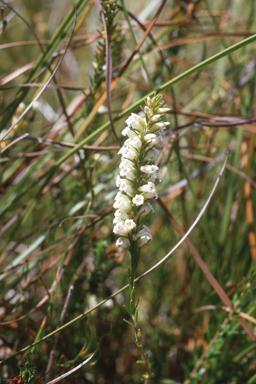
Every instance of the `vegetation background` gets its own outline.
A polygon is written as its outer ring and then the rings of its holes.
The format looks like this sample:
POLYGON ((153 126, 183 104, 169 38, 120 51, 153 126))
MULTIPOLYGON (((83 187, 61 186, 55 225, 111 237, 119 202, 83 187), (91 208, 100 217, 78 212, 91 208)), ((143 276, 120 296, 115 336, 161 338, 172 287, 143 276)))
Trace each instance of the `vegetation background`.
POLYGON ((121 132, 130 113, 140 111, 141 100, 154 90, 160 91, 170 111, 166 118, 170 123, 159 161, 163 181, 158 186, 160 198, 146 224, 152 229, 153 241, 143 248, 138 270, 138 276, 164 257, 193 223, 208 198, 229 149, 227 165, 216 191, 201 220, 189 237, 167 261, 137 283, 137 297, 141 296, 139 307, 139 321, 142 331, 142 342, 155 376, 149 382, 160 384, 246 384, 256 383, 255 332, 255 210, 256 204, 255 117, 256 43, 251 39, 247 45, 242 43, 220 59, 222 51, 256 34, 256 4, 255 0, 139 1, 104 1, 101 5, 104 17, 100 17, 96 1, 78 0, 75 14, 75 0, 15 1, 1 1, 0 62, 0 139, 8 132, 1 143, 0 172, 1 187, 0 214, 0 334, 1 384, 8 378, 13 383, 59 381, 62 374, 69 373, 66 383, 95 383, 104 384, 139 383, 144 370, 143 364, 136 364, 140 354, 132 341, 133 329, 122 320, 128 317, 123 305, 129 301, 128 291, 124 290, 93 311, 89 310, 127 284, 129 255, 116 249, 113 231, 113 199, 117 191, 114 180, 118 172, 121 132), (23 112, 35 97, 39 98, 22 117, 23 112), (59 326, 68 323, 59 333, 54 333, 59 326), (71 371, 90 357, 79 370, 71 371), (216 60, 206 61, 217 54, 216 60))

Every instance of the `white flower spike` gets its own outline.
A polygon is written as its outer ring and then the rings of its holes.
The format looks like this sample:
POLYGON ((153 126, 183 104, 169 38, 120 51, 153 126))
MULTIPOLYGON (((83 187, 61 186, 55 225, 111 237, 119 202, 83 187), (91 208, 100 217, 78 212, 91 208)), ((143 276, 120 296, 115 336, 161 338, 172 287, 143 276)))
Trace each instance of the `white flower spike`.
POLYGON ((122 156, 120 166, 120 174, 116 179, 116 184, 119 190, 115 198, 114 208, 116 209, 114 221, 113 220, 114 227, 113 232, 120 236, 116 242, 117 247, 129 250, 133 252, 135 246, 138 251, 144 245, 153 239, 149 228, 142 224, 143 217, 154 211, 148 201, 153 198, 158 198, 158 193, 155 184, 156 180, 161 181, 161 176, 159 172, 159 167, 154 164, 155 160, 159 153, 155 147, 163 142, 162 133, 169 123, 162 121, 163 114, 170 110, 164 106, 161 95, 157 95, 152 98, 148 97, 144 109, 146 115, 145 119, 134 113, 126 120, 127 126, 122 132, 122 135, 128 137, 123 146, 118 153, 122 156))

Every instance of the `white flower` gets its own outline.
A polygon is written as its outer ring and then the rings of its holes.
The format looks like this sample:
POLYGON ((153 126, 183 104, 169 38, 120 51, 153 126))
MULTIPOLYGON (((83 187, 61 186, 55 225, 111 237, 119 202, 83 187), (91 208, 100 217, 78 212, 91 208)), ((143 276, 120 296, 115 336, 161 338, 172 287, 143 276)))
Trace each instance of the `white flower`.
POLYGON ((136 177, 136 169, 132 166, 131 162, 130 164, 124 165, 121 169, 120 174, 122 177, 126 177, 129 180, 134 180, 136 177))
POLYGON ((130 126, 134 129, 139 131, 139 132, 143 131, 146 127, 146 122, 145 118, 141 118, 140 116, 133 113, 132 113, 130 117, 126 120, 127 125, 130 126))
POLYGON ((117 223, 114 227, 113 230, 113 232, 116 234, 118 234, 122 236, 126 236, 129 231, 126 227, 122 222, 117 223))
POLYGON ((150 132, 154 133, 158 133, 163 134, 165 129, 166 129, 166 127, 171 123, 167 122, 158 122, 160 123, 155 123, 151 129, 150 132))
POLYGON ((137 136, 138 137, 134 137, 131 142, 130 144, 133 148, 134 147, 139 150, 141 148, 142 144, 142 143, 139 137, 137 136))
POLYGON ((129 212, 131 211, 132 207, 132 203, 128 197, 122 194, 121 195, 123 196, 118 197, 113 205, 115 209, 120 209, 122 211, 130 213, 129 212))
MULTIPOLYGON (((138 156, 138 152, 137 152, 132 148, 130 148, 122 147, 118 153, 118 154, 122 154, 122 155, 124 159, 133 160, 137 158, 138 156)), ((123 162, 123 159, 122 160, 123 162)))
POLYGON ((146 166, 142 166, 141 165, 140 170, 145 173, 152 174, 156 173, 159 168, 158 166, 154 165, 144 165, 146 166))
POLYGON ((114 199, 115 201, 123 197, 124 196, 119 190, 118 192, 114 199))
POLYGON ((122 209, 117 209, 114 214, 116 216, 114 217, 121 216, 124 214, 125 214, 127 213, 121 210, 122 209))
POLYGON ((158 198, 158 193, 156 189, 155 184, 152 182, 148 181, 148 183, 140 187, 139 186, 139 191, 144 192, 144 197, 145 199, 158 198))
POLYGON ((152 235, 146 232, 145 234, 141 236, 138 242, 138 247, 140 248, 146 244, 153 239, 152 235))
POLYGON ((120 236, 116 242, 117 246, 122 248, 131 249, 130 241, 136 241, 138 246, 141 247, 153 239, 149 228, 143 225, 142 229, 137 228, 141 218, 154 211, 152 207, 147 201, 153 198, 158 198, 158 193, 154 184, 156 180, 161 180, 158 166, 154 164, 156 162, 155 157, 160 155, 158 150, 154 147, 163 142, 162 134, 164 130, 170 123, 162 121, 162 115, 170 109, 160 107, 165 105, 161 99, 161 95, 158 96, 153 98, 147 97, 147 102, 144 111, 146 118, 142 118, 140 114, 132 114, 126 121, 127 125, 122 132, 122 136, 128 136, 119 152, 122 156, 120 166, 120 174, 116 179, 116 184, 119 190, 115 198, 114 208, 116 209, 114 221, 114 227, 113 232, 120 236), (140 174, 140 187, 137 179, 140 174))
POLYGON ((116 186, 119 188, 121 180, 120 176, 118 175, 117 174, 116 181, 116 186))
POLYGON ((162 128, 164 128, 170 124, 169 122, 157 122, 159 123, 155 123, 153 127, 162 128))
POLYGON ((154 183, 157 179, 160 183, 161 181, 161 174, 159 173, 153 173, 155 174, 151 174, 150 178, 147 180, 152 182, 154 183))
POLYGON ((125 141, 122 148, 130 148, 130 143, 131 145, 132 140, 133 139, 129 138, 126 140, 125 141))
POLYGON ((116 246, 119 247, 123 248, 128 249, 130 248, 130 244, 128 239, 121 237, 119 238, 118 238, 116 242, 116 246))
POLYGON ((121 132, 123 136, 127 136, 132 139, 138 136, 137 135, 133 130, 132 130, 128 127, 127 127, 121 132))
POLYGON ((143 204, 144 202, 144 196, 142 195, 138 195, 136 194, 134 198, 133 197, 132 202, 137 206, 139 206, 143 204))
POLYGON ((154 212, 154 210, 152 206, 150 205, 152 204, 147 203, 145 204, 144 205, 140 211, 140 213, 139 211, 141 217, 145 216, 151 212, 151 211, 154 212))
POLYGON ((129 219, 129 215, 125 212, 123 212, 119 215, 115 216, 115 217, 113 221, 114 224, 116 224, 123 221, 127 219, 129 219))
POLYGON ((127 232, 129 232, 136 227, 136 223, 131 219, 126 219, 124 224, 127 230, 127 232))
POLYGON ((119 168, 121 169, 127 166, 133 166, 134 170, 135 169, 133 165, 132 161, 131 161, 127 159, 122 159, 122 161, 120 163, 119 168))
MULTIPOLYGON (((128 149, 135 149, 135 147, 138 151, 140 149, 142 144, 140 138, 137 136, 132 139, 130 138, 125 141, 123 147, 121 149, 127 148, 128 149)), ((118 151, 121 152, 121 151, 122 150, 118 151)))
POLYGON ((133 196, 134 194, 134 189, 133 185, 129 180, 125 179, 120 179, 121 181, 120 180, 120 184, 119 188, 121 192, 122 191, 126 193, 130 196, 133 196))
POLYGON ((149 228, 143 225, 143 229, 138 233, 137 238, 139 239, 138 242, 138 246, 139 248, 146 244, 150 241, 152 240, 152 236, 149 228))
POLYGON ((162 136, 160 135, 152 134, 148 134, 145 136, 145 140, 153 145, 156 145, 163 142, 162 136))

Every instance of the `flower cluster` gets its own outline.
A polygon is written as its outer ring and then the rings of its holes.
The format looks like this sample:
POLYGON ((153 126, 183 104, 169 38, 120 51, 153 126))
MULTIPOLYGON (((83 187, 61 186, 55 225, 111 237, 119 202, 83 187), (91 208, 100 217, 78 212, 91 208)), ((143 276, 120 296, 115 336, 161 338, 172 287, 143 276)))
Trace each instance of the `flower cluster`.
POLYGON ((122 135, 127 136, 128 138, 118 153, 122 155, 120 166, 120 175, 117 176, 116 183, 119 190, 115 198, 114 208, 116 209, 114 221, 115 226, 113 232, 120 236, 115 244, 118 246, 129 250, 134 246, 140 248, 145 244, 152 240, 150 229, 142 224, 145 218, 153 209, 149 201, 154 198, 158 199, 158 193, 155 184, 156 181, 161 181, 159 169, 154 163, 154 159, 158 155, 158 151, 155 147, 163 143, 162 134, 163 131, 169 123, 161 121, 162 115, 170 109, 164 107, 161 95, 156 95, 151 100, 148 96, 144 109, 145 117, 143 118, 136 114, 132 114, 126 121, 127 127, 122 131, 122 135))

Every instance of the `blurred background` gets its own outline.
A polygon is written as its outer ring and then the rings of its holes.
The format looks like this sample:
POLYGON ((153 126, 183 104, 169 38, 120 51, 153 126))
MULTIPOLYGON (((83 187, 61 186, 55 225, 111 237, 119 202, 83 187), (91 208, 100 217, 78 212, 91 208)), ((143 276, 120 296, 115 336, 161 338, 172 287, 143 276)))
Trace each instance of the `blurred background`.
MULTIPOLYGON (((78 0, 75 19, 75 1, 58 0, 40 1, 15 1, 0 1, 0 138, 13 125, 49 79, 68 45, 67 50, 56 74, 39 98, 1 143, 0 172, 0 359, 4 360, 57 329, 60 324, 69 322, 128 283, 129 254, 116 249, 113 231, 113 200, 117 190, 114 179, 119 172, 120 157, 117 153, 120 145, 108 123, 106 68, 112 71, 111 109, 117 136, 123 143, 121 132, 130 113, 140 113, 137 101, 195 65, 256 33, 255 0, 189 1, 106 1, 102 3, 112 57, 112 68, 106 58, 106 34, 95 1, 78 0), (157 19, 149 32, 144 33, 157 13, 157 19), (139 51, 133 51, 144 36, 145 40, 139 51)), ((248 326, 255 331, 255 261, 256 251, 254 214, 256 205, 255 158, 255 82, 256 76, 255 41, 165 89, 161 94, 170 110, 165 119, 169 122, 159 160, 162 181, 157 187, 163 203, 185 233, 195 220, 211 191, 229 150, 227 165, 218 187, 204 215, 189 237, 194 247, 232 303, 233 313, 221 300, 184 243, 165 263, 137 283, 137 297, 141 297, 139 307, 139 323, 142 333, 142 341, 154 374, 151 383, 164 384, 187 383, 228 384, 256 383, 255 343, 237 321, 238 313, 247 314, 248 326)), ((47 382, 71 370, 95 352, 91 361, 66 379, 66 383, 94 383, 105 384, 138 383, 144 371, 144 366, 135 362, 141 358, 132 340, 133 330, 123 319, 129 319, 123 305, 129 301, 129 293, 125 290, 88 315, 74 322, 59 333, 57 341, 53 335, 31 349, 33 356, 24 351, 1 365, 2 373, 0 381, 20 377, 25 383, 30 377, 30 383, 47 382)), ((155 201, 154 212, 147 219, 146 225, 152 230, 153 241, 142 250, 138 268, 139 276, 167 254, 180 238, 166 212, 155 201)))

